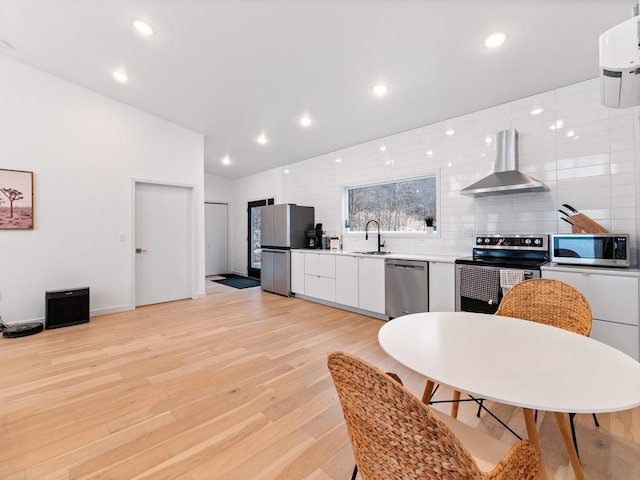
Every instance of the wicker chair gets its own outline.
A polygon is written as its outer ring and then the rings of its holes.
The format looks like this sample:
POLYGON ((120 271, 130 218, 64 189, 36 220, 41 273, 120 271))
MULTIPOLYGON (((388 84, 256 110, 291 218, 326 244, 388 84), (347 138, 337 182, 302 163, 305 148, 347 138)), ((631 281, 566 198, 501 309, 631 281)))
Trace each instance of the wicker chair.
MULTIPOLYGON (((517 284, 507 291, 502 300, 495 315, 513 317, 553 326, 579 334, 587 336, 591 333, 592 315, 590 305, 581 292, 566 283, 553 279, 537 278, 524 281, 517 284)), ((570 414, 570 424, 574 444, 577 452, 577 444, 573 419, 575 414, 570 414)), ((454 399, 459 399, 459 392, 454 392, 454 399)), ((595 424, 599 426, 595 413, 593 416, 595 424)), ((452 416, 457 416, 455 411, 452 407, 452 416)))
MULTIPOLYGON (((485 474, 478 465, 489 463, 489 457, 497 455, 495 450, 489 453, 474 455, 463 446, 458 436, 453 433, 452 426, 457 423, 468 430, 461 431, 466 435, 478 432, 448 417, 447 424, 403 386, 376 367, 351 354, 340 352, 334 352, 329 355, 328 364, 342 407, 356 462, 363 480, 398 480, 402 479, 463 480, 497 479, 532 480, 539 478, 539 453, 525 440, 500 450, 500 454, 485 474)), ((483 442, 474 442, 485 448, 498 441, 481 433, 483 442)))
POLYGON ((572 286, 557 280, 541 278, 522 281, 509 289, 503 298, 495 314, 523 319, 553 326, 586 336, 590 334, 592 322, 592 315, 590 305, 582 294, 572 286))

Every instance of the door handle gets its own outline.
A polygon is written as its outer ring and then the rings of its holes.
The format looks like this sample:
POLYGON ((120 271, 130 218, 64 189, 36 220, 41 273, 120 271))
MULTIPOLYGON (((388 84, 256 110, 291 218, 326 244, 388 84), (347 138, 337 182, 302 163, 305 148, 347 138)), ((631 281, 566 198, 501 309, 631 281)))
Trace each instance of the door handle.
POLYGON ((137 253, 142 253, 147 251, 146 249, 138 248, 136 248, 135 251, 137 253))

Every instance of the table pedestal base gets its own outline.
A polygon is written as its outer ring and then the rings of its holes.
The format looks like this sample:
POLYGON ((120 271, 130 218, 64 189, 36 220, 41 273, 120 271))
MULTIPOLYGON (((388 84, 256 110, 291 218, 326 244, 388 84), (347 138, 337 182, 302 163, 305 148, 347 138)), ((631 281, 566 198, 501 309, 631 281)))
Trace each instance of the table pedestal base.
MULTIPOLYGON (((554 415, 573 469, 577 480, 585 480, 584 474, 573 443, 567 420, 564 413, 555 412, 554 415)), ((522 408, 529 440, 540 456, 540 476, 541 480, 546 480, 546 472, 541 452, 541 448, 533 409, 522 408)), ((422 398, 422 402, 428 405, 435 385, 433 381, 428 380, 425 386, 422 398)), ((451 416, 457 418, 457 410, 458 402, 453 402, 451 416)), ((458 394, 456 400, 459 400, 459 392, 455 392, 458 394)))

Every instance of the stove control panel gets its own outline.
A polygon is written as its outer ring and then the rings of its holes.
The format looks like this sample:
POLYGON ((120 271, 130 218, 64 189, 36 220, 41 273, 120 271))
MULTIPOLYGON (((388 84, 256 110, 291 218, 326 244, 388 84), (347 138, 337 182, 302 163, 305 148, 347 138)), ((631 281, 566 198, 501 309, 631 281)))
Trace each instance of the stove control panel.
POLYGON ((482 234, 475 236, 475 248, 481 248, 502 249, 506 250, 517 249, 548 250, 548 235, 538 235, 534 234, 516 235, 482 234))

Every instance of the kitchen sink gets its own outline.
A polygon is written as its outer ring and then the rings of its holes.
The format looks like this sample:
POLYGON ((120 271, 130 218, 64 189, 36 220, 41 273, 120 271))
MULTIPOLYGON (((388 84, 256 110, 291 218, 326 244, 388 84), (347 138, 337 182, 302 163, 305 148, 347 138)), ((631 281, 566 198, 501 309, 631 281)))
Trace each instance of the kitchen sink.
POLYGON ((374 251, 357 251, 353 253, 367 255, 387 255, 391 253, 392 252, 374 251))

